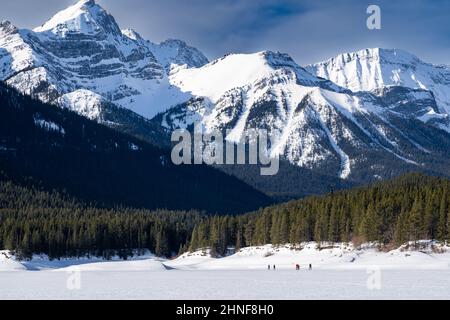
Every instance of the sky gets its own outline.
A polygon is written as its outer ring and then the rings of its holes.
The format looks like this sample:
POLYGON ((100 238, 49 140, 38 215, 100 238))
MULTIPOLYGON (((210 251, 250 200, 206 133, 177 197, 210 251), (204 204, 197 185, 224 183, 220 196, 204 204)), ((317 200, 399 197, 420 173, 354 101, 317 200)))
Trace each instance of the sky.
MULTIPOLYGON (((396 48, 407 50, 428 62, 450 65, 450 0, 383 0, 377 1, 369 0, 98 0, 96 1, 115 17, 121 28, 133 28, 145 38, 154 42, 159 42, 169 38, 181 39, 201 50, 208 58, 212 60, 231 52, 240 53, 248 53, 266 50, 278 51, 288 53, 301 65, 322 61, 345 52, 350 52, 371 47, 396 48), (377 4, 381 10, 381 30, 369 30, 366 25, 368 5, 377 4)), ((0 0, 0 19, 7 19, 20 28, 33 28, 42 24, 57 12, 76 2, 76 0, 0 0)))

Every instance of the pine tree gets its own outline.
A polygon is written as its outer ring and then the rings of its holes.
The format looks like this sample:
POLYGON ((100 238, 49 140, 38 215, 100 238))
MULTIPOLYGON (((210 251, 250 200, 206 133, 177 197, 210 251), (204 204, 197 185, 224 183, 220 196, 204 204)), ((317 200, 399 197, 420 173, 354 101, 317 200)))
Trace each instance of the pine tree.
POLYGON ((437 239, 441 241, 444 241, 448 239, 448 212, 447 199, 447 195, 448 194, 444 193, 441 199, 441 200, 439 208, 439 215, 437 235, 437 239))
POLYGON ((274 244, 279 244, 281 243, 280 234, 280 220, 279 215, 277 212, 276 214, 272 214, 272 219, 271 226, 270 237, 273 245, 274 244))
POLYGON ((219 247, 220 255, 223 256, 227 253, 228 245, 229 241, 228 230, 228 218, 226 217, 222 217, 220 222, 219 231, 219 247))
POLYGON ((435 225, 435 212, 433 202, 433 196, 431 192, 427 192, 426 198, 425 196, 426 201, 423 213, 423 224, 422 233, 424 237, 425 238, 432 239, 436 238, 435 225))
POLYGON ((252 221, 250 221, 245 225, 244 230, 244 237, 246 246, 250 246, 254 243, 252 243, 254 228, 252 221))
POLYGON ((198 248, 199 250, 199 239, 198 230, 197 226, 195 227, 194 227, 191 238, 189 249, 190 252, 195 252, 198 248))
POLYGON ((338 242, 339 240, 339 227, 338 220, 336 216, 336 212, 333 210, 331 211, 328 229, 328 234, 327 238, 332 242, 338 242))
POLYGON ((220 250, 219 237, 219 225, 216 217, 212 219, 210 229, 209 240, 209 244, 210 252, 211 256, 216 257, 220 256, 221 252, 220 250))
POLYGON ((161 225, 157 228, 156 241, 155 250, 155 254, 158 256, 166 256, 170 255, 170 253, 168 249, 168 241, 166 233, 166 231, 163 225, 161 225))
POLYGON ((207 225, 207 223, 201 223, 198 227, 197 233, 198 235, 198 244, 199 248, 204 248, 208 246, 208 241, 209 235, 207 225))
POLYGON ((289 216, 286 211, 281 214, 281 217, 279 229, 279 243, 281 244, 285 244, 289 242, 289 216))
POLYGON ((415 242, 420 239, 423 238, 424 231, 423 216, 424 211, 423 210, 423 204, 421 200, 422 199, 416 198, 410 212, 408 224, 409 226, 409 239, 415 242))
POLYGON ((380 235, 379 231, 381 224, 381 220, 379 215, 373 204, 370 204, 368 207, 361 224, 360 233, 367 241, 375 241, 380 240, 380 235))
POLYGON ((239 225, 236 232, 236 237, 235 250, 238 251, 244 246, 243 234, 242 229, 239 225))
POLYGON ((450 220, 449 222, 450 218, 450 212, 447 216, 447 233, 446 238, 445 238, 447 242, 450 241, 450 220))
POLYGON ((266 243, 266 238, 264 224, 265 226, 265 219, 258 219, 255 224, 255 227, 254 238, 252 242, 256 244, 257 245, 261 245, 266 243))

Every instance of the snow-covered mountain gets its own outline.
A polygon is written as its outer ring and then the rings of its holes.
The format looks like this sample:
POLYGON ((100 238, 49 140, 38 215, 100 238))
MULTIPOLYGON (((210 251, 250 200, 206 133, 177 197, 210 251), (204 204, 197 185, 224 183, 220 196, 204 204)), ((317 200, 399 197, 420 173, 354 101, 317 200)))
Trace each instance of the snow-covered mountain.
POLYGON ((271 150, 273 155, 278 154, 294 165, 315 170, 345 179, 368 179, 389 177, 403 170, 427 170, 427 165, 436 159, 436 153, 441 151, 440 138, 449 143, 449 135, 436 128, 446 126, 447 116, 438 105, 432 92, 424 89, 410 88, 406 86, 377 87, 377 92, 360 91, 355 92, 312 74, 298 65, 286 54, 267 51, 254 54, 231 54, 199 68, 184 68, 173 71, 170 76, 170 82, 185 92, 191 93, 195 98, 168 110, 154 119, 170 130, 190 127, 194 121, 201 121, 206 130, 231 130, 227 137, 229 141, 239 141, 248 129, 263 128, 280 137, 271 150))
POLYGON ((170 84, 168 80, 168 74, 171 69, 179 66, 198 67, 208 62, 207 58, 199 51, 178 40, 170 40, 157 44, 145 40, 136 32, 129 29, 122 31, 112 16, 92 0, 82 0, 74 5, 58 13, 43 25, 32 30, 18 29, 9 22, 1 22, 0 27, 0 79, 24 93, 31 95, 43 101, 70 108, 92 119, 102 120, 103 105, 110 103, 131 110, 149 119, 168 106, 185 101, 190 96, 170 84))
MULTIPOLYGON (((327 61, 308 66, 307 69, 318 76, 328 79, 343 87, 347 88, 353 91, 375 91, 390 86, 399 86, 416 89, 428 90, 434 93, 440 112, 446 114, 450 114, 450 67, 443 65, 434 65, 423 61, 414 55, 402 50, 394 49, 389 49, 373 48, 351 53, 342 54, 327 61)), ((428 116, 433 117, 433 113, 428 116)))

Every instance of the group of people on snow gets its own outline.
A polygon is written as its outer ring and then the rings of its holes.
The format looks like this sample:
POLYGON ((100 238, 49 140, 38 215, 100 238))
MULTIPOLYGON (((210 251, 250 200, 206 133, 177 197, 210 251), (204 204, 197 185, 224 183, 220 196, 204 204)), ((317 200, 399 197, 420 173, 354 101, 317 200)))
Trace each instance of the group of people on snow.
MULTIPOLYGON (((273 265, 273 267, 270 265, 268 265, 268 270, 271 270, 272 267, 275 272, 276 269, 276 265, 273 265)), ((299 271, 301 267, 300 264, 296 264, 296 266, 295 266, 297 271, 299 271)), ((312 264, 309 264, 309 270, 312 270, 312 264)))

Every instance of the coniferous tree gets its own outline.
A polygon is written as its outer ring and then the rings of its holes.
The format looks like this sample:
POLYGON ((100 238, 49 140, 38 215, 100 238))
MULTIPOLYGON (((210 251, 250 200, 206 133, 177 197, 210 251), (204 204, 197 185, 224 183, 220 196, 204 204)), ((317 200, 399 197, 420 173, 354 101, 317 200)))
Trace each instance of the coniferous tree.
POLYGON ((421 200, 417 198, 416 198, 411 209, 411 212, 409 216, 409 238, 410 240, 415 242, 423 238, 423 229, 424 231, 423 217, 424 213, 423 208, 423 204, 421 200))
POLYGON ((101 256, 107 258, 119 253, 124 259, 133 254, 133 249, 142 254, 146 249, 164 256, 184 252, 188 245, 190 251, 210 247, 219 255, 227 254, 227 246, 235 246, 237 250, 245 246, 266 244, 299 243, 305 241, 375 241, 383 244, 392 243, 400 245, 408 241, 415 241, 436 236, 440 241, 448 240, 449 235, 448 210, 450 184, 449 180, 419 175, 410 175, 394 180, 352 190, 338 192, 325 196, 315 196, 274 206, 241 216, 221 216, 207 217, 194 212, 149 211, 144 209, 122 208, 100 208, 56 192, 45 192, 32 187, 23 187, 0 180, 0 249, 17 250, 23 257, 35 253, 44 253, 55 259, 62 257, 101 256))
POLYGON ((200 244, 198 232, 197 226, 195 226, 193 230, 190 242, 189 251, 193 252, 197 250, 200 246, 200 244))
POLYGON ((252 240, 253 239, 254 227, 252 221, 250 221, 245 225, 244 230, 244 236, 245 244, 246 246, 250 246, 253 245, 252 240))
POLYGON ((447 199, 447 195, 445 192, 440 201, 439 214, 437 236, 438 240, 443 241, 447 240, 448 238, 448 225, 447 227, 448 221, 448 212, 447 199))
POLYGON ((209 236, 209 243, 208 247, 210 248, 210 252, 213 257, 216 257, 221 255, 220 245, 219 240, 220 242, 219 235, 219 225, 216 217, 211 220, 211 222, 209 236))
POLYGON ((243 236, 242 228, 240 227, 238 227, 236 233, 236 237, 235 250, 238 251, 242 248, 244 247, 244 243, 243 236))
POLYGON ((285 212, 284 211, 281 215, 280 223, 279 228, 279 243, 281 244, 285 244, 289 242, 289 225, 290 227, 289 219, 289 215, 285 212))

